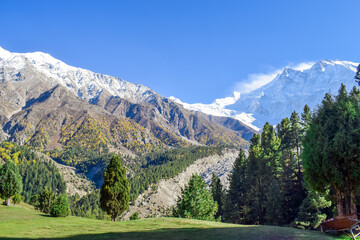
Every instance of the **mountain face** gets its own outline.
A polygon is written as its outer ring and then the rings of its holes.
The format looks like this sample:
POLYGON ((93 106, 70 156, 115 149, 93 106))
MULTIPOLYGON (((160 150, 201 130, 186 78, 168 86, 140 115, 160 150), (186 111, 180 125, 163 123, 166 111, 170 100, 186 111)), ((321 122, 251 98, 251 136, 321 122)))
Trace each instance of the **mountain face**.
POLYGON ((219 116, 230 116, 255 129, 258 130, 268 121, 272 125, 279 123, 284 117, 289 117, 293 111, 301 113, 306 103, 312 109, 316 109, 317 105, 320 104, 326 93, 337 94, 341 84, 344 83, 349 91, 357 84, 354 79, 358 63, 343 61, 322 60, 314 64, 311 68, 304 70, 297 70, 290 68, 286 68, 269 83, 251 92, 242 94, 235 92, 234 96, 222 99, 217 99, 211 104, 189 104, 183 103, 178 99, 173 98, 173 100, 183 105, 185 108, 219 116))
POLYGON ((145 86, 128 82, 121 79, 69 66, 47 54, 39 52, 31 53, 12 53, 0 48, 0 138, 12 140, 22 144, 32 145, 42 150, 67 149, 74 146, 99 151, 106 149, 117 151, 131 155, 136 155, 168 147, 185 147, 195 144, 209 145, 230 144, 241 146, 248 144, 242 137, 250 138, 254 131, 250 128, 230 118, 222 117, 212 117, 205 114, 187 110, 180 105, 169 99, 161 96, 145 86))
POLYGON ((1 48, 0 49, 0 56, 1 66, 7 69, 6 75, 9 80, 17 81, 16 76, 21 77, 18 71, 31 69, 38 74, 42 74, 46 78, 45 81, 49 84, 61 85, 66 87, 78 97, 89 102, 94 101, 103 93, 108 95, 121 97, 135 103, 142 102, 147 102, 152 100, 154 96, 160 96, 148 88, 139 84, 133 84, 118 78, 96 73, 83 69, 70 66, 61 61, 54 58, 48 54, 40 52, 28 53, 11 53, 1 48))

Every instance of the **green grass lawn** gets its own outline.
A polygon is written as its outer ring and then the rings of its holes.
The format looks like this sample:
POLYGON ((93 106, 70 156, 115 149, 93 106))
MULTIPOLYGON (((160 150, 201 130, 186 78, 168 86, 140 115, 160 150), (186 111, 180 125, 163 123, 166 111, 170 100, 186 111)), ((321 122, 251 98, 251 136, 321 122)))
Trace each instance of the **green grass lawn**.
POLYGON ((34 210, 28 205, 22 204, 19 206, 12 207, 0 206, 0 239, 107 239, 164 239, 168 240, 185 239, 267 239, 272 240, 285 239, 289 240, 302 239, 310 240, 313 239, 319 240, 326 239, 340 239, 315 231, 307 231, 284 227, 238 225, 186 219, 168 218, 151 218, 132 221, 114 222, 75 217, 58 218, 54 218, 34 210))

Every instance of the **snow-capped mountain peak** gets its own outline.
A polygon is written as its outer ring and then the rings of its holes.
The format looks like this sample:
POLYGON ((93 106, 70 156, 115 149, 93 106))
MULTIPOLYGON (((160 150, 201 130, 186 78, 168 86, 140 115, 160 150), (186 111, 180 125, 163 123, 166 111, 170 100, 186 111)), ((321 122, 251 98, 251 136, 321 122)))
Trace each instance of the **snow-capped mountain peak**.
POLYGON ((122 79, 103 74, 95 73, 91 71, 71 66, 53 57, 49 54, 41 52, 23 53, 12 53, 0 47, 0 68, 7 68, 7 75, 9 80, 17 81, 16 75, 29 67, 32 67, 46 76, 48 81, 54 84, 59 84, 68 88, 81 98, 90 101, 97 99, 105 90, 113 96, 117 96, 136 103, 141 102, 146 102, 151 101, 156 93, 143 85, 130 83, 122 79))
MULTIPOLYGON (((308 104, 313 110, 320 103, 326 93, 336 94, 342 82, 349 90, 356 84, 354 78, 358 63, 348 61, 332 60, 322 60, 304 68, 299 69, 286 67, 269 82, 265 85, 250 92, 247 92, 229 97, 215 100, 212 104, 199 104, 201 103, 192 104, 182 103, 185 108, 219 116, 230 116, 257 130, 261 128, 267 121, 274 125, 280 122, 282 118, 289 117, 293 111, 301 113, 305 104, 308 104)), ((182 101, 176 100, 180 103, 182 101)))
POLYGON ((6 59, 11 56, 11 53, 10 52, 6 50, 1 47, 0 48, 0 59, 6 59))

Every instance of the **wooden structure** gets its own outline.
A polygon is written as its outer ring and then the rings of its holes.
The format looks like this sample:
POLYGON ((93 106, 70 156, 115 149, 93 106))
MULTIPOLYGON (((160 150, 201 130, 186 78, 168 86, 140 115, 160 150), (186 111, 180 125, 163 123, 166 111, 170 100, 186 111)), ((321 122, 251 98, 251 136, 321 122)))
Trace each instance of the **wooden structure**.
POLYGON ((351 237, 355 240, 357 239, 357 238, 360 234, 360 222, 358 219, 356 214, 352 214, 354 215, 347 215, 326 220, 326 221, 320 224, 320 230, 324 232, 344 232, 346 231, 350 233, 351 237))

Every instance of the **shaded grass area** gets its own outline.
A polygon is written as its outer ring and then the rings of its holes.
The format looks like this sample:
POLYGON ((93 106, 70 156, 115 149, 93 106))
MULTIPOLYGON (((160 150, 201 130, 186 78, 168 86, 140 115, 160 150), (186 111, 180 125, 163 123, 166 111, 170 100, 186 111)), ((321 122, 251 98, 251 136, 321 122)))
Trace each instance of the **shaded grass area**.
POLYGON ((267 226, 258 226, 238 225, 187 219, 169 218, 151 218, 132 221, 114 222, 75 217, 57 218, 53 218, 34 210, 28 205, 23 204, 19 206, 13 207, 0 206, 0 239, 168 239, 172 240, 183 239, 255 239, 273 240, 282 239, 288 240, 303 239, 314 239, 318 240, 337 239, 350 239, 348 238, 336 238, 319 232, 300 230, 292 228, 267 226))

